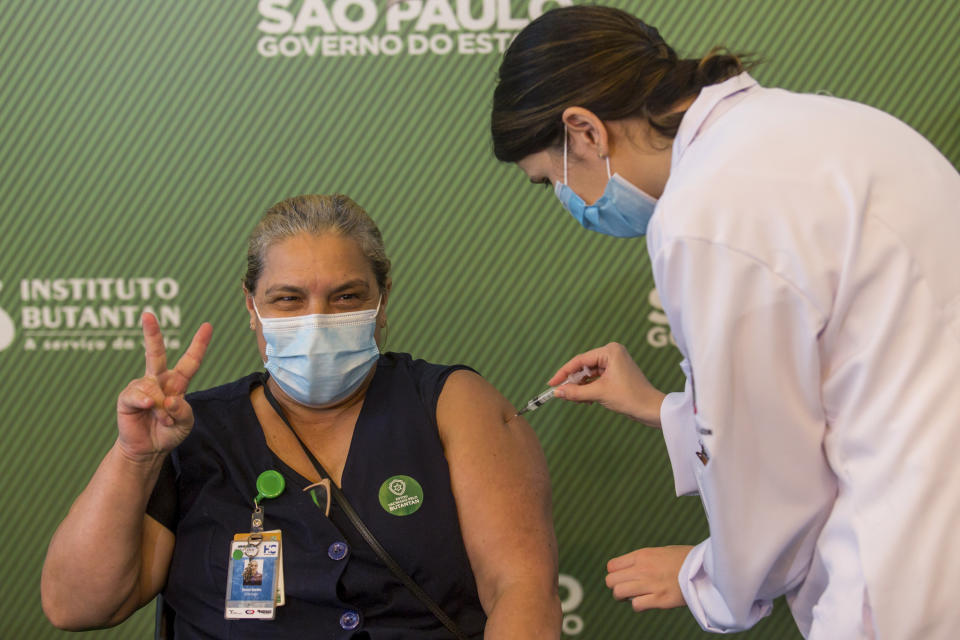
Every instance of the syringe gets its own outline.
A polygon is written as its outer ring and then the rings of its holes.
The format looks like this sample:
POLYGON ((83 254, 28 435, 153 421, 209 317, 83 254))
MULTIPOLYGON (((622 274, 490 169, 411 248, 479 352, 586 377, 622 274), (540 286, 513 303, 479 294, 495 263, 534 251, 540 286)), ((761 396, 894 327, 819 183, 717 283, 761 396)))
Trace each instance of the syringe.
POLYGON ((580 384, 592 375, 591 369, 585 365, 581 370, 569 375, 567 379, 559 385, 549 388, 532 399, 520 410, 516 413, 514 417, 519 416, 527 412, 533 411, 555 397, 555 391, 557 387, 569 384, 580 384))

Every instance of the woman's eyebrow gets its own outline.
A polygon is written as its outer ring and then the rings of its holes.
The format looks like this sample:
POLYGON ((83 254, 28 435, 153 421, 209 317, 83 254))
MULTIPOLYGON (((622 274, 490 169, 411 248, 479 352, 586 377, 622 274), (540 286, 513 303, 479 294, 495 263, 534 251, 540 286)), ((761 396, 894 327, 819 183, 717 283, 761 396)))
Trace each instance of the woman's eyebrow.
MULTIPOLYGON (((264 295, 268 295, 280 293, 292 293, 304 296, 308 294, 308 289, 300 286, 280 283, 270 286, 265 290, 264 295)), ((356 278, 337 285, 327 293, 330 295, 334 295, 343 291, 356 288, 369 289, 369 285, 365 279, 360 278, 356 278)))
POLYGON ((306 293, 306 289, 294 285, 286 284, 278 284, 270 287, 265 290, 264 295, 268 295, 283 292, 288 292, 300 294, 302 295, 306 293))
POLYGON ((356 288, 362 288, 366 290, 370 288, 366 280, 360 278, 348 281, 334 288, 330 293, 333 294, 339 293, 345 290, 356 288))

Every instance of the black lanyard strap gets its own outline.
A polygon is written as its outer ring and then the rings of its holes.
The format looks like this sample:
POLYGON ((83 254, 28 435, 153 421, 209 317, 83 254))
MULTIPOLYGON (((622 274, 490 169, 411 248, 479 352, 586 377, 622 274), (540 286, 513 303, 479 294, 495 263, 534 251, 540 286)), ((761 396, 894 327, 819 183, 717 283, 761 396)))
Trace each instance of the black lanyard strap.
POLYGON ((264 393, 270 405, 293 434, 321 478, 329 478, 332 495, 354 527, 396 578, 409 589, 454 636, 458 640, 468 640, 456 624, 443 610, 400 566, 392 557, 363 522, 338 485, 333 480, 303 441, 291 424, 269 388, 266 379, 262 382, 264 393))

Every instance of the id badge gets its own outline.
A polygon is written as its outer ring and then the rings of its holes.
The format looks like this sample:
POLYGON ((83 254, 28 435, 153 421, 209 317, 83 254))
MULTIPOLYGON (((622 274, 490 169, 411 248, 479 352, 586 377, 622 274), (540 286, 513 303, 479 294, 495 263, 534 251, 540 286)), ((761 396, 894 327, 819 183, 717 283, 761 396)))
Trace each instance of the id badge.
POLYGON ((281 534, 278 530, 259 533, 237 533, 231 543, 226 592, 225 619, 274 619, 276 607, 284 604, 281 534))
MULTIPOLYGON (((275 602, 276 606, 283 606, 285 603, 284 578, 283 565, 282 542, 281 530, 277 529, 260 533, 265 541, 276 541, 278 545, 277 568, 277 580, 275 602)), ((234 535, 234 541, 242 541, 247 543, 252 533, 239 533, 234 535)))

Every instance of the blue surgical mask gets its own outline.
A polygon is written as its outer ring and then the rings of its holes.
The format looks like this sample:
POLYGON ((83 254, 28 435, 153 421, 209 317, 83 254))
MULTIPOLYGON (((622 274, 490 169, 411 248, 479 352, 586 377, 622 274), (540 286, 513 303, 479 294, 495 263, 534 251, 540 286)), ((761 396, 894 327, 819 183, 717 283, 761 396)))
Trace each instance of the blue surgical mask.
POLYGON ((568 186, 567 161, 567 133, 565 125, 564 142, 564 182, 555 184, 555 194, 562 204, 584 228, 615 237, 634 237, 646 234, 648 225, 658 201, 634 185, 618 174, 611 175, 609 155, 606 159, 608 182, 602 195, 594 204, 589 205, 568 186))
POLYGON ((379 308, 348 313, 320 314, 273 318, 262 318, 254 302, 254 309, 260 321, 266 345, 266 369, 285 393, 299 403, 313 407, 331 404, 347 397, 361 385, 379 356, 379 349, 374 336, 379 308))

